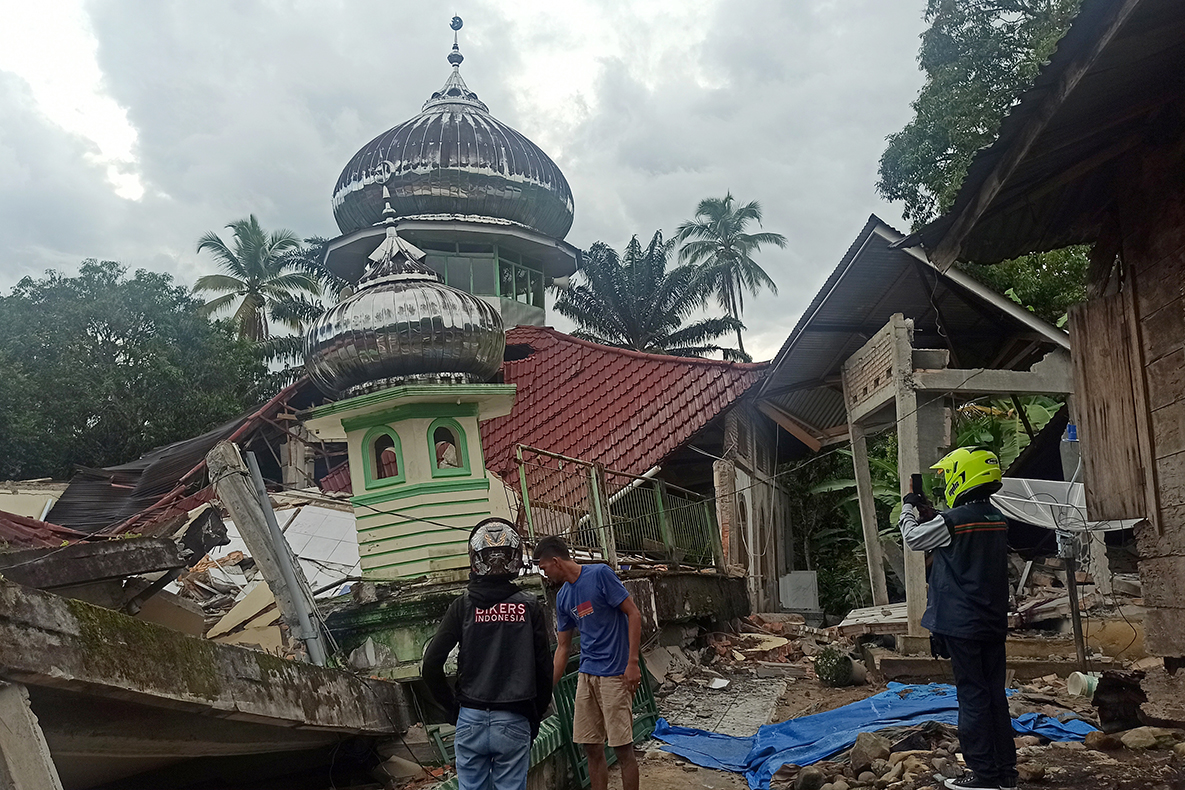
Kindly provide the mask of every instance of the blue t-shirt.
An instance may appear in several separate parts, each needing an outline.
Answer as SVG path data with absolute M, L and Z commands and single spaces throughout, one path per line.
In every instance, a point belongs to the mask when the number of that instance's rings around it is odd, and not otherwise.
M 579 628 L 580 638 L 580 672 L 597 676 L 616 676 L 624 674 L 629 658 L 628 616 L 618 608 L 630 595 L 620 580 L 607 564 L 581 565 L 581 572 L 576 582 L 563 584 L 557 595 L 557 629 L 561 632 Z

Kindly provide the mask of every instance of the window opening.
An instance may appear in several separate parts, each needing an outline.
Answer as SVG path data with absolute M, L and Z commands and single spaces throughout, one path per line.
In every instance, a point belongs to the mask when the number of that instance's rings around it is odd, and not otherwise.
M 398 455 L 393 437 L 388 434 L 382 434 L 375 441 L 373 445 L 374 459 L 374 475 L 376 480 L 387 479 L 399 476 L 399 468 Z
M 442 426 L 434 431 L 433 439 L 435 450 L 435 461 L 438 469 L 461 468 L 457 439 L 452 430 Z

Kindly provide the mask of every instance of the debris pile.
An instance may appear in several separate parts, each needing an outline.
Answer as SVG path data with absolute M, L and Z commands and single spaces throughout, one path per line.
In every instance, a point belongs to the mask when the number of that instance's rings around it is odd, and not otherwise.
M 178 594 L 198 603 L 203 611 L 207 628 L 215 624 L 240 600 L 249 592 L 249 588 L 260 578 L 255 561 L 237 549 L 218 559 L 205 557 L 177 579 Z

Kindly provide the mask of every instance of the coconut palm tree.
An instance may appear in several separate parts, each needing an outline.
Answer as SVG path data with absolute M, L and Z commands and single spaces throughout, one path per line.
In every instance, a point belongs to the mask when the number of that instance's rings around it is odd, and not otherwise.
M 656 232 L 645 249 L 634 236 L 622 256 L 603 242 L 594 243 L 585 256 L 579 274 L 580 280 L 559 294 L 555 304 L 557 312 L 574 321 L 579 327 L 574 336 L 601 344 L 647 352 L 680 356 L 700 356 L 719 351 L 728 359 L 736 359 L 736 350 L 719 346 L 712 341 L 738 328 L 738 321 L 728 317 L 711 317 L 685 323 L 689 317 L 704 305 L 711 292 L 698 267 L 688 265 L 666 270 L 675 243 L 663 241 L 661 232 Z
M 305 296 L 318 297 L 322 289 L 317 278 L 295 264 L 289 253 L 301 248 L 301 240 L 289 230 L 264 231 L 254 214 L 225 226 L 233 232 L 233 244 L 229 245 L 214 232 L 207 233 L 199 239 L 197 251 L 209 250 L 224 273 L 203 276 L 194 284 L 194 291 L 217 291 L 223 294 L 199 308 L 204 315 L 212 315 L 239 302 L 232 319 L 240 337 L 259 342 L 270 338 L 268 318 L 270 312 L 291 329 L 300 330 L 299 322 L 286 316 L 284 311 L 274 312 L 273 307 Z
M 698 205 L 693 219 L 680 224 L 675 239 L 681 243 L 680 259 L 706 268 L 717 300 L 728 316 L 737 321 L 737 336 L 739 353 L 745 355 L 740 322 L 743 312 L 743 298 L 746 291 L 755 296 L 763 286 L 777 294 L 777 285 L 752 257 L 764 244 L 784 248 L 787 242 L 783 235 L 770 232 L 747 233 L 746 229 L 752 221 L 761 224 L 762 210 L 757 200 L 737 206 L 730 192 L 725 197 L 704 199 Z

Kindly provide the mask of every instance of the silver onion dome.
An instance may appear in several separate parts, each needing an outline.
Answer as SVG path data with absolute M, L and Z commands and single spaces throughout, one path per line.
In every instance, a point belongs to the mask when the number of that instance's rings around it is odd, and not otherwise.
M 372 261 L 355 294 L 329 309 L 310 326 L 305 338 L 305 360 L 307 372 L 320 389 L 332 397 L 348 397 L 405 383 L 487 382 L 501 366 L 506 341 L 498 311 L 480 298 L 441 283 L 437 274 L 421 262 L 425 254 L 399 236 L 390 225 L 385 239 L 370 257 Z
M 490 218 L 518 223 L 556 239 L 563 239 L 572 225 L 574 204 L 570 187 L 560 169 L 542 150 L 523 135 L 491 116 L 486 105 L 467 87 L 458 70 L 463 58 L 455 42 L 448 59 L 454 69 L 442 88 L 426 102 L 420 114 L 376 137 L 355 154 L 339 177 L 333 193 L 334 216 L 343 235 L 379 223 L 384 206 L 381 194 L 384 184 L 389 188 L 396 217 L 458 216 Z M 454 19 L 453 30 L 460 28 L 459 19 Z

